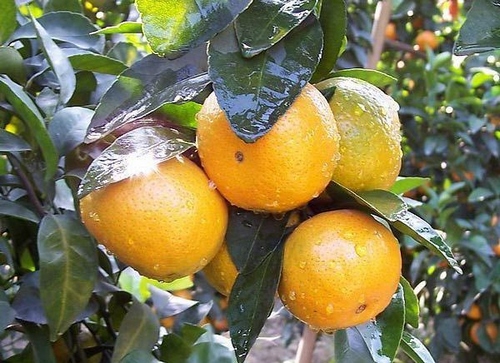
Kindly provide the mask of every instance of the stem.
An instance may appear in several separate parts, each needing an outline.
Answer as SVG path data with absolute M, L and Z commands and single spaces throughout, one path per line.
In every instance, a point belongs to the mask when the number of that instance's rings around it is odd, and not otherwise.
M 8 159 L 13 169 L 17 175 L 20 179 L 27 193 L 28 197 L 39 217 L 45 216 L 47 212 L 45 210 L 37 195 L 35 190 L 18 159 L 11 154 L 7 154 Z
M 317 336 L 317 332 L 312 330 L 308 325 L 305 324 L 302 337 L 299 343 L 296 356 L 295 363 L 309 363 L 312 361 L 312 357 Z
M 385 39 L 385 45 L 393 49 L 405 51 L 405 52 L 410 53 L 418 57 L 423 59 L 427 58 L 427 57 L 426 53 L 422 52 L 423 51 L 415 50 L 411 45 L 395 40 Z

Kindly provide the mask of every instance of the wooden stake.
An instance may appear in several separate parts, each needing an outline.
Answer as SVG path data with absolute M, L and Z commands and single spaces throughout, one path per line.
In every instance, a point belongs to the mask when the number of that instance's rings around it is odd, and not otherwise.
M 295 363 L 311 363 L 316 340 L 318 332 L 312 330 L 309 326 L 305 325 L 303 332 L 302 337 L 299 343 L 296 356 Z
M 367 59 L 366 68 L 375 69 L 380 58 L 384 47 L 385 34 L 385 30 L 390 19 L 392 10 L 391 8 L 392 6 L 391 0 L 383 0 L 378 2 L 376 9 L 371 35 L 372 41 L 372 48 L 368 55 Z

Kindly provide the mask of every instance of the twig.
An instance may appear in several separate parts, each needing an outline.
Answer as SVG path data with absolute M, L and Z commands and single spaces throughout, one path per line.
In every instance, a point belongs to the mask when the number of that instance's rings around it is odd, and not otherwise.
M 396 50 L 400 50 L 405 52 L 410 53 L 420 58 L 424 59 L 428 58 L 427 57 L 426 53 L 423 52 L 415 49 L 410 45 L 406 43 L 399 41 L 395 40 L 385 39 L 385 44 L 386 46 Z
M 372 44 L 372 48 L 368 55 L 367 59 L 366 68 L 375 69 L 380 58 L 384 45 L 385 34 L 385 30 L 390 19 L 391 13 L 391 0 L 381 0 L 377 5 L 371 34 Z
M 299 343 L 296 356 L 295 363 L 309 363 L 312 361 L 312 357 L 317 336 L 317 332 L 312 330 L 309 326 L 305 325 L 303 332 L 302 337 Z

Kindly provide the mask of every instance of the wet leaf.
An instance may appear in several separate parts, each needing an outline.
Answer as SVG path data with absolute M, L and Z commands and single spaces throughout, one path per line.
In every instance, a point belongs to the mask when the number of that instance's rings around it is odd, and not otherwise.
M 0 27 L 0 44 L 4 44 L 16 28 L 17 24 L 16 18 L 16 14 L 17 8 L 15 0 L 2 0 L 2 10 L 0 13 L 0 24 L 2 24 Z
M 94 32 L 93 34 L 116 34 L 137 33 L 142 33 L 142 29 L 143 23 L 139 22 L 124 21 L 117 25 L 104 28 Z
M 87 306 L 97 278 L 98 265 L 96 245 L 80 221 L 68 215 L 48 215 L 42 220 L 38 234 L 38 248 L 40 259 L 40 295 L 47 318 L 51 334 L 51 340 L 55 341 L 59 335 L 65 332 Z
M 39 223 L 40 219 L 34 212 L 18 202 L 8 200 L 0 198 L 0 215 L 5 215 L 29 221 L 35 223 Z
M 3 335 L 5 328 L 14 322 L 15 316 L 15 312 L 8 302 L 6 301 L 0 301 L 0 335 Z
M 112 356 L 111 363 L 119 363 L 128 354 L 133 351 L 138 350 L 151 351 L 158 339 L 159 331 L 159 323 L 158 319 L 149 306 L 139 302 L 134 301 L 121 324 L 118 336 Z
M 190 49 L 202 44 L 224 29 L 250 4 L 252 0 L 186 0 L 182 2 L 175 0 L 137 0 L 137 7 L 142 17 L 144 33 L 153 51 L 162 56 L 173 58 Z
M 80 198 L 91 192 L 93 190 L 101 188 L 108 184 L 120 181 L 138 173 L 152 171 L 158 163 L 165 161 L 182 153 L 188 149 L 194 146 L 193 137 L 182 133 L 175 129 L 160 127 L 145 126 L 138 128 L 127 133 L 118 138 L 94 160 L 88 169 L 81 183 L 78 191 Z
M 391 188 L 390 191 L 395 194 L 402 194 L 406 192 L 419 187 L 427 184 L 430 180 L 429 178 L 417 177 L 398 177 L 398 178 Z
M 31 347 L 33 354 L 34 363 L 57 363 L 53 352 L 52 346 L 49 339 L 49 328 L 45 325 L 39 325 L 27 322 L 22 322 L 23 327 L 26 334 L 31 344 Z
M 163 318 L 171 316 L 176 315 L 198 304 L 198 302 L 196 301 L 185 299 L 174 295 L 166 291 L 160 289 L 153 286 L 150 286 L 149 288 L 151 292 L 151 298 L 155 307 L 156 313 L 159 318 Z
M 321 59 L 312 77 L 311 83 L 315 83 L 325 79 L 334 68 L 342 47 L 346 31 L 347 19 L 346 5 L 344 0 L 332 0 L 328 1 L 322 1 L 319 20 L 324 34 L 324 45 Z
M 403 288 L 405 307 L 405 321 L 412 326 L 417 329 L 419 326 L 419 319 L 420 309 L 418 300 L 416 295 L 412 287 L 408 281 L 403 277 L 401 277 L 400 282 L 402 288 Z
M 200 111 L 202 106 L 195 102 L 187 102 L 182 104 L 167 104 L 163 106 L 159 109 L 159 112 L 170 120 L 179 125 L 192 128 L 196 128 L 197 123 L 196 118 L 196 114 Z
M 349 69 L 339 70 L 331 74 L 330 73 L 330 77 L 348 77 L 360 79 L 370 83 L 377 87 L 381 88 L 389 86 L 395 83 L 397 80 L 396 78 L 388 74 L 372 69 L 352 68 Z
M 17 113 L 26 125 L 37 142 L 38 146 L 41 150 L 46 163 L 45 179 L 48 180 L 56 173 L 58 160 L 57 152 L 51 140 L 45 125 L 42 115 L 27 93 L 25 93 L 22 87 L 6 76 L 0 74 L 0 92 L 4 94 L 7 100 L 14 108 Z
M 210 82 L 207 75 L 202 71 L 206 66 L 206 55 L 204 49 L 198 48 L 181 58 L 174 60 L 167 60 L 151 54 L 137 62 L 130 68 L 121 74 L 112 86 L 106 92 L 97 108 L 91 123 L 87 137 L 87 142 L 95 141 L 105 136 L 114 130 L 125 124 L 144 117 L 167 103 L 179 103 L 189 101 L 199 94 Z
M 450 248 L 438 233 L 425 221 L 416 215 L 408 211 L 400 214 L 395 222 L 390 222 L 391 226 L 414 239 L 430 250 L 443 257 L 454 270 L 461 274 L 462 270 L 454 258 Z
M 231 339 L 236 352 L 236 356 L 239 363 L 243 362 L 256 340 L 272 309 L 281 271 L 283 246 L 279 245 L 276 250 L 269 254 L 262 262 L 260 266 L 248 273 L 241 271 L 236 280 L 233 287 L 229 298 L 228 317 Z
M 348 328 L 348 329 L 336 331 L 334 337 L 334 361 L 337 363 L 364 363 L 373 362 L 371 354 L 364 340 L 359 331 L 355 328 Z
M 4 130 L 5 129 L 0 129 L 0 153 L 10 152 L 10 153 L 14 152 L 27 151 L 31 150 L 30 145 L 20 137 L 16 135 Z
M 435 363 L 434 359 L 424 344 L 419 340 L 404 330 L 401 342 L 401 347 L 406 354 L 414 361 L 412 362 L 421 363 Z
M 238 208 L 232 207 L 230 210 L 228 228 L 226 234 L 226 240 L 230 254 L 238 270 L 241 272 L 249 273 L 259 266 L 269 254 L 273 252 L 282 241 L 284 237 L 285 228 L 288 218 L 287 214 L 279 216 L 278 220 L 275 215 L 267 214 L 257 214 L 253 212 Z
M 60 155 L 63 156 L 67 154 L 83 142 L 91 119 L 94 113 L 92 110 L 81 107 L 66 107 L 56 113 L 49 124 L 48 131 Z
M 474 54 L 474 53 L 491 51 L 500 48 L 500 5 L 497 1 L 491 0 L 475 0 L 473 3 L 465 21 L 461 28 L 453 50 L 455 54 L 461 56 Z
M 46 13 L 37 19 L 40 24 L 47 32 L 52 40 L 57 41 L 70 43 L 80 48 L 94 51 L 98 53 L 103 53 L 105 38 L 101 35 L 93 35 L 92 32 L 98 30 L 96 26 L 92 24 L 90 20 L 81 14 L 64 11 Z M 22 39 L 35 39 L 37 37 L 33 22 L 29 22 L 19 28 L 12 34 L 11 41 Z
M 235 22 L 235 27 L 240 49 L 244 57 L 252 57 L 269 48 L 278 42 L 310 15 L 318 0 L 254 0 L 244 12 L 239 15 Z
M 250 59 L 244 58 L 240 52 L 234 29 L 231 26 L 211 40 L 209 47 L 209 73 L 219 105 L 225 111 L 236 134 L 246 142 L 253 142 L 267 133 L 277 121 L 287 110 L 309 80 L 319 60 L 322 48 L 322 31 L 318 21 L 314 16 L 310 16 L 298 27 L 293 30 L 280 42 L 271 48 Z

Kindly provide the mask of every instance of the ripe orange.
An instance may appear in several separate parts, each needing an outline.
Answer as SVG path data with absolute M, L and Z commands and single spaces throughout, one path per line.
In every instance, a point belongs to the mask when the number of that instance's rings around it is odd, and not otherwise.
M 270 131 L 254 143 L 246 143 L 235 135 L 223 110 L 219 107 L 215 94 L 211 94 L 206 100 L 197 117 L 198 123 L 197 136 L 198 148 L 203 167 L 222 195 L 232 204 L 249 210 L 276 213 L 284 212 L 303 205 L 322 192 L 330 180 L 338 157 L 338 147 L 339 137 L 333 116 L 326 100 L 316 88 L 308 83 L 284 115 L 280 117 Z
M 497 257 L 500 257 L 500 239 L 499 241 L 496 245 L 492 246 L 492 249 L 494 253 Z
M 485 327 L 486 333 L 491 343 L 495 342 L 497 338 L 498 334 L 498 329 L 497 325 L 493 322 L 489 322 L 484 325 L 486 326 Z M 480 322 L 475 322 L 471 327 L 469 332 L 472 342 L 476 344 L 476 345 L 480 345 L 479 334 L 478 336 L 479 330 L 479 329 L 482 323 Z
M 278 289 L 279 295 L 285 306 L 292 314 L 315 329 L 328 331 L 350 327 L 369 321 L 386 308 L 397 288 L 400 278 L 402 263 L 398 242 L 389 230 L 371 216 L 356 210 L 337 210 L 318 214 L 298 226 L 285 243 L 282 276 Z
M 397 39 L 397 35 L 396 24 L 392 22 L 389 22 L 386 27 L 385 30 L 385 37 L 388 39 L 392 40 L 396 40 Z
M 109 185 L 102 189 L 97 190 L 82 198 L 80 206 L 82 219 L 90 232 L 94 237 L 123 262 L 129 265 L 145 276 L 166 281 L 171 281 L 188 275 L 200 270 L 215 256 L 223 241 L 227 225 L 228 216 L 226 202 L 210 185 L 209 180 L 200 168 L 187 158 L 180 157 L 170 159 L 157 165 L 157 170 L 135 176 Z
M 427 48 L 434 50 L 438 47 L 439 43 L 437 36 L 432 31 L 428 30 L 424 30 L 417 35 L 415 39 L 415 44 L 419 46 L 417 47 L 421 50 L 425 50 Z
M 480 320 L 482 317 L 482 313 L 481 309 L 478 304 L 474 303 L 475 304 L 472 304 L 470 308 L 466 314 L 467 317 L 472 320 Z
M 333 174 L 333 180 L 354 191 L 359 191 L 377 189 L 389 189 L 395 181 L 401 168 L 402 151 L 400 145 L 401 139 L 399 118 L 397 113 L 399 108 L 398 104 L 389 96 L 376 87 L 363 80 L 344 77 L 337 77 L 319 83 L 318 88 L 325 89 L 334 87 L 334 93 L 329 102 L 335 118 L 340 135 L 340 158 L 336 169 Z
M 237 276 L 238 272 L 232 260 L 228 250 L 227 244 L 224 242 L 221 248 L 215 256 L 203 270 L 203 272 L 208 282 L 222 295 L 229 296 L 233 285 Z

